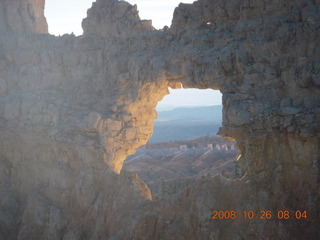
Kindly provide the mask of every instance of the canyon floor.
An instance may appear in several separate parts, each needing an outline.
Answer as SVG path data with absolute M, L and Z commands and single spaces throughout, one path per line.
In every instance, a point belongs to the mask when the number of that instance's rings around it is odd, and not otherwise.
M 236 161 L 238 153 L 236 146 L 236 142 L 228 141 L 221 137 L 217 136 L 204 136 L 194 139 L 160 143 L 148 144 L 139 148 L 135 154 L 128 156 L 124 163 L 124 169 L 130 171 L 137 173 L 141 178 L 149 187 L 152 193 L 153 199 L 159 199 L 180 192 L 200 179 L 206 178 L 220 174 L 228 178 L 237 178 L 237 166 Z

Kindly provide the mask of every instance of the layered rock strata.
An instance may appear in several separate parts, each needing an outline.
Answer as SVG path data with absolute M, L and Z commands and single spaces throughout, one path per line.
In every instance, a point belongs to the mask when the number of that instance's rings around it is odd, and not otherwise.
M 83 21 L 84 35 L 79 37 L 67 35 L 56 37 L 48 35 L 43 10 L 44 1 L 1 0 L 0 8 L 0 74 L 0 239 L 7 239 L 278 239 L 319 239 L 320 183 L 320 86 L 319 1 L 262 1 L 219 1 L 199 0 L 192 4 L 180 4 L 175 11 L 171 28 L 164 30 L 154 30 L 149 22 L 140 20 L 135 6 L 116 0 L 98 0 L 88 12 L 88 17 Z M 182 85 L 188 87 L 219 89 L 223 95 L 223 126 L 219 134 L 237 140 L 241 154 L 239 161 L 243 177 L 234 181 L 220 177 L 204 180 L 172 199 L 150 202 L 151 195 L 146 185 L 134 174 L 121 172 L 124 159 L 151 138 L 156 105 L 168 91 L 168 87 L 178 88 Z M 256 211 L 271 211 L 275 214 L 268 220 L 254 219 L 218 220 L 210 221 L 212 210 Z M 307 219 L 280 219 L 275 215 L 279 211 L 307 211 Z

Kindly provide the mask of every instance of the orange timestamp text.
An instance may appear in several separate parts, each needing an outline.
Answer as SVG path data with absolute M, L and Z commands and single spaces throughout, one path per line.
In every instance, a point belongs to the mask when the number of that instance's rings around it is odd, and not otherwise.
M 233 220 L 238 219 L 260 219 L 264 220 L 275 219 L 285 219 L 283 220 L 296 219 L 298 220 L 303 219 L 307 219 L 307 211 L 302 211 L 298 210 L 294 211 L 282 210 L 274 212 L 272 211 L 244 211 L 240 212 L 234 211 L 224 210 L 226 211 L 219 210 L 221 211 L 212 211 L 211 219 L 217 220 L 224 219 L 229 219 Z

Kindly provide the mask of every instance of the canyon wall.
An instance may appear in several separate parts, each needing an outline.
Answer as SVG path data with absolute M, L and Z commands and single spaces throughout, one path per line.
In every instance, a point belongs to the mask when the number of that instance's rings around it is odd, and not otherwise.
M 43 12 L 44 1 L 0 1 L 0 74 L 0 239 L 185 239 L 320 239 L 318 230 L 320 223 L 320 58 L 320 4 L 318 0 L 245 1 L 199 0 L 191 4 L 180 4 L 175 11 L 170 29 L 154 30 L 150 21 L 140 20 L 136 7 L 118 0 L 99 0 L 94 3 L 83 23 L 84 35 L 77 37 L 70 35 L 55 37 L 47 34 L 47 27 Z M 153 201 L 149 189 L 136 175 L 121 170 L 125 158 L 148 141 L 152 133 L 156 105 L 168 92 L 168 87 L 179 88 L 182 83 L 184 87 L 219 89 L 223 95 L 223 126 L 218 134 L 237 140 L 241 156 L 238 161 L 241 168 L 242 177 L 234 180 L 219 176 L 202 180 L 181 194 L 165 200 Z M 244 211 L 273 211 L 272 219 L 259 219 L 211 220 L 212 210 L 233 210 L 240 214 Z M 290 220 L 278 219 L 277 211 L 291 211 Z M 307 211 L 307 219 L 294 219 L 295 211 Z
M 48 33 L 48 28 L 46 20 L 44 15 L 44 11 L 45 1 L 43 0 L 27 0 L 23 1 L 17 0 L 0 0 L 0 31 L 4 31 L 8 30 L 11 31 L 37 33 Z

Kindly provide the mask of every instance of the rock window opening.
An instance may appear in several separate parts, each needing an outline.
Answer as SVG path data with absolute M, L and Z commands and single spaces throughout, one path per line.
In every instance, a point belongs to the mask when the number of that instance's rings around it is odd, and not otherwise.
M 237 178 L 237 167 L 236 161 L 238 153 L 236 143 L 232 141 L 228 141 L 224 138 L 216 135 L 219 129 L 222 125 L 222 97 L 220 92 L 209 89 L 204 90 L 194 89 L 169 89 L 170 93 L 157 105 L 158 118 L 154 122 L 154 130 L 153 135 L 149 140 L 147 144 L 139 148 L 134 155 L 128 156 L 124 164 L 124 169 L 129 171 L 136 172 L 149 187 L 152 193 L 153 199 L 163 198 L 179 192 L 195 182 L 216 175 L 221 174 L 225 177 L 232 178 Z
M 185 3 L 190 4 L 194 2 L 194 0 L 160 0 L 154 1 L 134 0 L 128 0 L 129 3 L 133 5 L 136 4 L 138 8 L 140 17 L 142 19 L 151 19 L 153 27 L 157 29 L 161 29 L 165 27 L 166 26 L 170 26 L 171 24 L 172 17 L 175 9 L 180 3 Z

